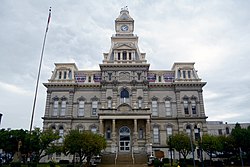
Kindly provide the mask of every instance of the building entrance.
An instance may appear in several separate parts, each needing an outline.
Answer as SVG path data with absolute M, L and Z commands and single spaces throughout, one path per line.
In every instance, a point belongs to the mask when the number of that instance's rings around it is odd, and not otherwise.
M 119 144 L 119 148 L 120 152 L 129 152 L 130 150 L 130 129 L 126 126 L 124 126 L 120 128 L 119 133 L 119 139 L 120 137 Z

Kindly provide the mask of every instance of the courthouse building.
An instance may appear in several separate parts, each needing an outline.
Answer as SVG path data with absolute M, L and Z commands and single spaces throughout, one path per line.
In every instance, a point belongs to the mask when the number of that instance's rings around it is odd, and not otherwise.
M 103 135 L 107 140 L 107 147 L 104 152 L 111 153 L 141 153 L 150 154 L 157 149 L 165 152 L 165 156 L 168 157 L 168 144 L 169 136 L 182 132 L 191 132 L 194 138 L 198 138 L 201 133 L 207 133 L 206 118 L 204 108 L 203 93 L 203 87 L 206 83 L 201 80 L 198 75 L 193 62 L 175 62 L 170 69 L 162 70 L 158 70 L 150 69 L 150 65 L 146 59 L 146 53 L 141 53 L 138 44 L 138 36 L 134 34 L 134 21 L 127 8 L 123 8 L 115 22 L 115 33 L 111 38 L 111 47 L 109 52 L 103 54 L 103 61 L 99 66 L 100 70 L 84 70 L 80 69 L 73 63 L 56 63 L 51 78 L 44 85 L 47 89 L 47 95 L 45 111 L 43 122 L 44 129 L 51 128 L 58 130 L 61 136 L 66 135 L 70 129 L 88 130 Z M 59 141 L 62 142 L 63 138 Z

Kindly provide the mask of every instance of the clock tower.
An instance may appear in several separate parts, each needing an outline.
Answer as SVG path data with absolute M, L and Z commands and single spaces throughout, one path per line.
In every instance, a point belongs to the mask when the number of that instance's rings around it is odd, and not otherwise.
M 115 25 L 116 35 L 133 35 L 134 27 L 134 22 L 133 18 L 129 15 L 129 12 L 127 6 L 123 8 L 122 8 L 120 12 L 120 14 L 116 20 L 115 21 Z

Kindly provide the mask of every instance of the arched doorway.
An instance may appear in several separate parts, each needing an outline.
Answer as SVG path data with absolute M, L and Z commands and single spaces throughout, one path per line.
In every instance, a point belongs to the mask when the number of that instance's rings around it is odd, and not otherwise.
M 122 152 L 129 152 L 130 150 L 130 129 L 126 126 L 124 126 L 120 128 L 119 133 L 119 150 Z

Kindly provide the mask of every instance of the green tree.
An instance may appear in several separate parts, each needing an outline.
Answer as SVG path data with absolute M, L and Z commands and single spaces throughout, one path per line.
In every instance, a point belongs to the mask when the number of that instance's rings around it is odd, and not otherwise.
M 55 132 L 51 129 L 48 129 L 43 131 L 38 128 L 36 128 L 36 129 L 32 131 L 32 133 L 27 136 L 26 141 L 28 143 L 27 150 L 34 155 L 33 159 L 35 162 L 39 162 L 39 160 L 43 157 L 56 152 L 61 151 L 60 146 L 56 141 L 61 138 L 60 137 L 58 133 L 59 132 Z
M 208 135 L 210 134 L 205 134 L 204 136 L 203 134 L 202 141 L 202 149 L 209 155 L 210 159 L 210 165 L 212 161 L 212 156 L 214 153 L 215 155 L 217 151 L 221 149 L 219 148 L 223 148 L 222 147 L 220 144 L 220 142 L 218 136 Z
M 175 151 L 177 151 L 183 155 L 184 159 L 185 162 L 186 160 L 186 158 L 189 153 L 191 153 L 192 149 L 191 150 L 190 138 L 187 134 L 181 133 L 179 134 L 177 134 L 172 137 L 171 142 L 171 146 L 177 150 Z
M 106 148 L 106 142 L 105 138 L 99 135 L 88 131 L 80 132 L 77 130 L 71 130 L 68 135 L 65 136 L 64 145 L 64 150 L 66 154 L 71 153 L 69 154 L 75 155 L 76 153 L 79 155 L 80 159 L 80 163 L 82 163 L 85 158 L 87 159 L 87 164 L 89 164 L 90 160 L 92 157 L 92 156 L 100 154 L 102 150 Z

